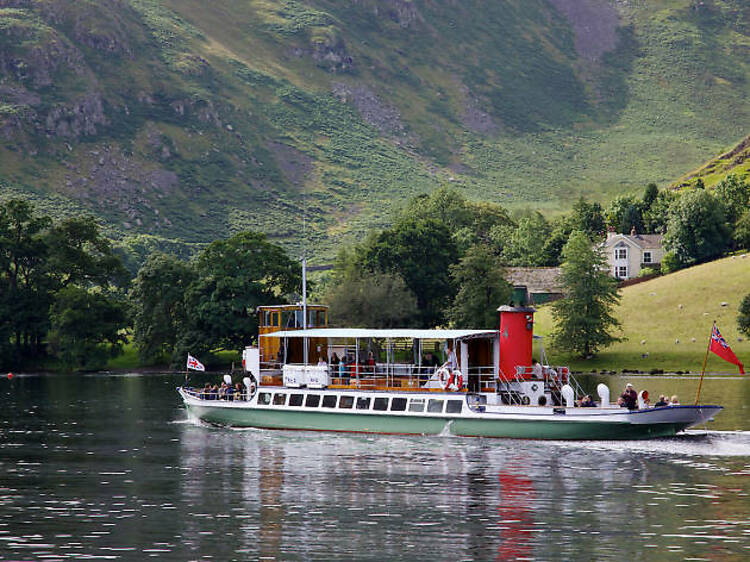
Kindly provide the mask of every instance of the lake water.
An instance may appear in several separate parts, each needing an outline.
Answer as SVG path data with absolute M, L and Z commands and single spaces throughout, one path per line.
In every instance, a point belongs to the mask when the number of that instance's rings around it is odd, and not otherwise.
M 173 376 L 26 376 L 0 380 L 0 560 L 366 560 L 656 559 L 663 560 L 737 560 L 750 558 L 750 379 L 713 377 L 704 384 L 705 402 L 719 401 L 727 407 L 712 426 L 673 439 L 633 442 L 544 442 L 432 437 L 375 436 L 211 428 L 188 422 L 174 388 L 182 378 Z M 690 403 L 697 380 L 631 377 L 633 384 L 654 394 L 680 394 L 683 403 Z M 593 388 L 599 379 L 583 376 L 584 385 Z M 626 379 L 611 380 L 617 392 Z

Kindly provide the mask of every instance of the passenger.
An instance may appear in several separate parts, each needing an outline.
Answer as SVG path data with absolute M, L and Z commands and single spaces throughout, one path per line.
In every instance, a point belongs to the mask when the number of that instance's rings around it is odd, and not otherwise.
M 632 383 L 627 383 L 625 389 L 623 393 L 620 397 L 617 402 L 621 407 L 626 407 L 630 410 L 637 409 L 637 394 L 633 387 Z
M 244 392 L 243 391 L 243 387 L 242 383 L 238 382 L 237 382 L 235 386 L 235 400 L 240 400 L 245 399 L 243 396 Z
M 207 382 L 201 392 L 199 397 L 204 400 L 208 400 L 211 391 L 211 387 L 210 383 Z
M 451 343 L 446 343 L 446 352 L 447 358 L 446 362 L 450 370 L 454 370 L 457 369 L 458 365 L 457 357 L 455 351 L 454 351 Z
M 317 365 L 320 367 L 327 367 L 327 363 L 324 355 L 320 355 L 318 361 Z
M 596 404 L 591 395 L 586 395 L 581 399 L 580 406 L 583 407 L 596 407 Z
M 340 361 L 340 360 L 336 352 L 334 352 L 331 358 L 331 364 L 334 369 L 334 370 L 338 368 Z
M 366 362 L 368 373 L 375 374 L 375 370 L 376 362 L 374 356 L 374 352 L 370 351 L 369 350 L 368 355 Z
M 536 359 L 532 358 L 532 378 L 539 380 L 543 380 L 543 371 L 542 366 Z
M 225 384 L 224 387 L 225 385 L 224 399 L 229 401 L 234 400 L 234 386 Z
M 660 395 L 658 400 L 654 405 L 654 407 L 662 407 L 670 405 L 666 398 L 665 395 Z
M 218 386 L 215 383 L 211 388 L 208 400 L 218 400 L 219 390 Z
M 338 371 L 339 378 L 345 379 L 349 378 L 349 375 L 347 367 L 347 357 L 345 353 L 340 360 Z
M 674 406 L 676 405 L 680 405 L 677 395 L 673 395 L 670 400 L 670 404 L 668 404 Z
M 225 382 L 222 382 L 220 388 L 219 386 L 218 395 L 218 399 L 223 401 L 226 397 L 226 392 L 227 386 Z

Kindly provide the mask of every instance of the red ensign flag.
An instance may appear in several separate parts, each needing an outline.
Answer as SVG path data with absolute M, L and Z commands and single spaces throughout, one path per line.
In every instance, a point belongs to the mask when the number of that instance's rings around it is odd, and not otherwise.
M 726 341 L 721 335 L 716 324 L 714 324 L 711 337 L 710 351 L 714 353 L 726 361 L 738 366 L 740 370 L 740 374 L 744 374 L 744 367 L 732 350 Z

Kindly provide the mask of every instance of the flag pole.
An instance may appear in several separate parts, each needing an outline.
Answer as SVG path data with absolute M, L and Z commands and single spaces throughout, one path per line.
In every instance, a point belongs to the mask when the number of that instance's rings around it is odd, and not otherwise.
M 707 360 L 710 348 L 713 335 L 713 329 L 717 323 L 714 321 L 712 328 L 711 334 L 709 338 L 705 356 L 704 359 L 701 375 L 699 380 L 699 384 L 696 395 L 695 405 L 698 405 L 700 395 L 702 386 L 702 382 L 704 377 Z

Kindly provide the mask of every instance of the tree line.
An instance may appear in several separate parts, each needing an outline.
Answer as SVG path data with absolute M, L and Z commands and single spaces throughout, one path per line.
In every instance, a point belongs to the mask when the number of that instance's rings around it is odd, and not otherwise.
M 496 324 L 496 307 L 509 301 L 512 289 L 505 279 L 505 266 L 562 266 L 567 298 L 555 304 L 557 343 L 586 356 L 616 340 L 613 309 L 618 299 L 614 280 L 603 271 L 603 258 L 596 248 L 608 229 L 620 232 L 664 233 L 667 251 L 661 266 L 666 272 L 718 257 L 728 250 L 750 247 L 750 185 L 731 175 L 710 191 L 700 185 L 681 193 L 648 186 L 641 197 L 619 196 L 606 208 L 579 198 L 570 212 L 550 220 L 534 210 L 512 214 L 499 205 L 468 200 L 449 187 L 410 200 L 388 228 L 371 232 L 359 243 L 341 249 L 330 277 L 313 288 L 314 296 L 330 305 L 332 321 L 344 326 L 393 327 L 442 326 L 490 328 Z M 260 233 L 246 232 L 207 245 L 190 258 L 150 250 L 140 266 L 105 237 L 92 217 L 75 217 L 56 221 L 37 214 L 29 202 L 11 199 L 0 205 L 0 366 L 14 367 L 54 360 L 66 369 L 96 369 L 121 352 L 126 341 L 133 341 L 143 362 L 181 362 L 188 351 L 196 354 L 222 349 L 238 350 L 257 334 L 256 306 L 287 302 L 300 294 L 301 264 Z

